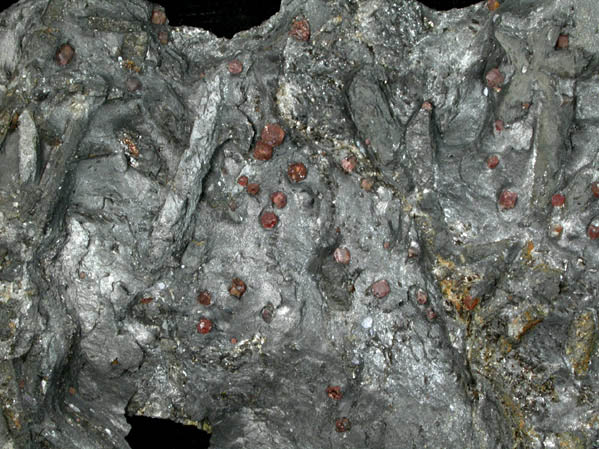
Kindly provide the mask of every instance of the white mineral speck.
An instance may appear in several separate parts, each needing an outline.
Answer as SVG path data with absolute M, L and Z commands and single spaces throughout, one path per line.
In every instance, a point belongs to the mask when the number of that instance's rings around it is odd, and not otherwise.
M 361 325 L 364 329 L 368 329 L 372 327 L 373 323 L 373 318 L 369 316 L 362 320 Z

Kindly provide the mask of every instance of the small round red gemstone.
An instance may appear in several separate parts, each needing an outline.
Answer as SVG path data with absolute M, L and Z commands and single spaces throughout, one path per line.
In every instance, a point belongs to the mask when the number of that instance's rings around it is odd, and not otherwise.
M 203 291 L 197 296 L 197 300 L 199 304 L 207 306 L 211 304 L 211 294 L 207 291 Z
M 329 398 L 336 400 L 341 400 L 343 396 L 340 386 L 328 386 L 326 390 L 326 393 Z
M 285 133 L 283 129 L 278 124 L 272 123 L 264 126 L 264 127 L 261 133 L 261 140 L 270 146 L 275 147 L 282 144 L 285 137 Z
M 310 27 L 308 21 L 304 19 L 300 20 L 296 20 L 292 23 L 291 28 L 289 34 L 294 38 L 299 41 L 308 41 L 310 37 Z
M 235 75 L 236 75 L 240 74 L 243 70 L 243 66 L 242 62 L 237 59 L 235 59 L 227 63 L 227 68 L 230 74 Z
M 288 178 L 293 182 L 299 182 L 303 180 L 307 177 L 307 169 L 305 165 L 300 162 L 296 162 L 298 163 L 293 163 L 288 166 Z
M 421 305 L 423 305 L 427 303 L 428 297 L 426 292 L 422 290 L 418 290 L 417 295 L 417 302 Z
M 551 203 L 553 207 L 562 207 L 565 203 L 565 196 L 562 194 L 554 194 L 551 199 Z
M 261 215 L 260 222 L 261 220 L 261 225 L 266 229 L 270 229 L 274 228 L 277 224 L 278 223 L 278 219 L 277 215 L 272 212 L 265 212 Z
M 241 186 L 246 187 L 248 184 L 249 180 L 247 176 L 243 175 L 238 178 L 237 183 Z
M 345 158 L 341 161 L 341 165 L 343 169 L 346 173 L 352 173 L 355 168 L 357 164 L 357 160 L 355 156 L 350 156 Z
M 514 208 L 517 202 L 518 198 L 518 194 L 514 192 L 507 190 L 501 192 L 499 199 L 499 206 L 503 209 L 510 209 Z
M 159 25 L 165 24 L 167 19 L 165 11 L 161 9 L 154 9 L 152 12 L 151 18 L 151 22 L 154 24 Z
M 234 278 L 233 277 L 231 286 L 229 289 L 229 293 L 234 296 L 238 298 L 241 298 L 246 291 L 247 288 L 245 282 L 238 278 Z
M 489 169 L 495 169 L 498 165 L 500 161 L 498 156 L 494 155 L 488 157 L 486 162 Z
M 247 190 L 248 194 L 252 195 L 256 195 L 259 193 L 260 189 L 260 185 L 256 183 L 249 183 L 247 186 Z
M 253 183 L 249 183 L 251 184 L 248 184 L 247 190 L 250 195 L 258 195 L 258 194 L 260 191 L 260 184 Z
M 201 318 L 200 321 L 197 326 L 197 331 L 202 334 L 206 334 L 210 332 L 212 330 L 213 324 L 211 320 L 206 318 Z
M 389 293 L 390 291 L 390 287 L 387 281 L 383 279 L 378 281 L 373 284 L 372 283 L 371 289 L 374 296 L 378 298 L 382 298 L 386 297 Z
M 495 130 L 499 132 L 503 131 L 504 129 L 504 123 L 503 121 L 498 119 L 494 122 Z
M 591 190 L 593 194 L 596 198 L 599 198 L 599 182 L 593 182 L 591 185 Z
M 504 77 L 502 73 L 500 72 L 498 68 L 493 68 L 487 73 L 485 79 L 486 77 L 487 84 L 489 87 L 494 88 L 498 87 L 502 85 L 504 81 Z
M 350 251 L 346 248 L 342 247 L 338 247 L 340 248 L 335 249 L 334 254 L 335 261 L 341 264 L 346 264 L 346 265 L 350 263 L 351 257 Z
M 284 192 L 277 191 L 273 193 L 272 193 L 270 197 L 272 202 L 275 207 L 280 209 L 284 208 L 287 204 L 287 197 Z
M 591 223 L 588 227 L 587 232 L 588 237 L 592 240 L 598 239 L 599 237 L 599 224 L 595 224 Z
M 272 146 L 261 140 L 256 143 L 253 154 L 255 159 L 259 160 L 266 161 L 271 159 L 273 155 L 273 150 Z
M 337 419 L 335 424 L 336 428 L 336 431 L 341 433 L 344 432 L 349 431 L 351 428 L 351 424 L 348 418 L 347 417 L 344 417 Z

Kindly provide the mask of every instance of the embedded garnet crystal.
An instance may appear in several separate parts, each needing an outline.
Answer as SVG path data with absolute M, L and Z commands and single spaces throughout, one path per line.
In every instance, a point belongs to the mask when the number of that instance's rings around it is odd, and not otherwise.
M 506 210 L 514 208 L 517 202 L 518 198 L 518 194 L 509 190 L 505 190 L 500 193 L 499 199 L 499 205 L 502 209 Z
M 202 334 L 206 334 L 210 332 L 212 330 L 213 324 L 211 320 L 207 318 L 201 318 L 200 321 L 197 326 L 197 331 Z
M 343 169 L 346 173 L 352 173 L 355 168 L 357 164 L 357 160 L 355 156 L 352 155 L 343 159 L 341 162 L 341 165 Z
M 377 298 L 382 298 L 386 297 L 389 293 L 390 291 L 390 287 L 387 281 L 383 279 L 378 281 L 373 284 L 372 284 L 371 288 L 373 295 Z
M 299 41 L 308 41 L 310 37 L 310 27 L 308 21 L 304 19 L 299 20 L 295 20 L 292 24 L 289 33 L 292 37 Z
M 338 247 L 340 248 L 335 249 L 334 254 L 335 261 L 341 264 L 345 264 L 346 265 L 350 263 L 351 258 L 350 251 L 346 248 L 342 247 Z
M 151 18 L 151 22 L 154 24 L 158 25 L 162 25 L 166 23 L 167 18 L 164 10 L 160 9 L 154 9 L 152 12 Z
M 344 417 L 337 419 L 335 424 L 336 426 L 336 431 L 341 433 L 344 432 L 349 431 L 351 428 L 351 424 L 348 418 L 347 417 Z
M 203 291 L 198 295 L 197 300 L 199 304 L 207 306 L 211 304 L 211 295 L 208 291 Z
M 499 157 L 495 155 L 493 155 L 488 157 L 486 162 L 489 169 L 494 169 L 498 166 L 499 162 Z
M 243 175 L 238 178 L 237 183 L 241 186 L 246 187 L 248 184 L 249 180 L 247 176 Z
M 274 228 L 277 224 L 278 223 L 278 219 L 277 215 L 272 212 L 264 212 L 261 216 L 260 220 L 261 222 L 262 227 L 266 229 L 270 229 Z
M 229 289 L 229 293 L 233 296 L 240 298 L 242 297 L 246 290 L 246 284 L 241 279 L 237 278 L 233 278 L 231 287 Z
M 247 190 L 248 194 L 253 195 L 255 195 L 254 196 L 258 194 L 260 190 L 260 185 L 256 183 L 249 183 L 247 186 Z
M 288 176 L 291 182 L 299 182 L 303 180 L 307 177 L 307 169 L 305 165 L 300 162 L 296 162 L 298 163 L 293 163 L 288 166 Z
M 587 234 L 588 236 L 591 240 L 595 240 L 599 238 L 599 221 L 598 219 L 594 219 L 589 225 L 587 229 Z
M 565 203 L 565 196 L 562 194 L 554 194 L 551 199 L 551 203 L 553 207 L 562 207 Z
M 236 75 L 240 74 L 243 70 L 243 66 L 242 62 L 237 59 L 235 59 L 227 63 L 227 68 L 230 74 L 235 75 Z
M 328 386 L 326 390 L 326 393 L 328 397 L 334 400 L 341 400 L 343 396 L 341 391 L 341 387 L 339 386 Z
M 75 51 L 73 47 L 70 44 L 66 43 L 61 45 L 56 52 L 55 57 L 56 62 L 61 66 L 64 66 L 70 63 L 74 55 Z
M 272 123 L 264 126 L 264 127 L 261 133 L 261 140 L 270 146 L 275 147 L 281 145 L 285 137 L 285 133 L 283 129 L 278 124 Z
M 287 204 L 287 197 L 284 192 L 277 191 L 273 193 L 272 193 L 270 197 L 270 198 L 272 202 L 275 207 L 280 209 L 284 208 Z
M 502 73 L 500 72 L 498 68 L 492 68 L 486 75 L 486 77 L 487 85 L 492 88 L 496 88 L 502 85 L 504 81 L 504 77 Z
M 273 150 L 272 146 L 261 140 L 256 143 L 253 154 L 254 158 L 258 160 L 266 161 L 271 159 L 273 155 Z
M 360 185 L 362 189 L 368 192 L 371 191 L 374 185 L 374 181 L 370 178 L 364 178 L 360 180 Z
M 594 197 L 599 198 L 599 182 L 593 182 L 591 185 L 591 190 Z

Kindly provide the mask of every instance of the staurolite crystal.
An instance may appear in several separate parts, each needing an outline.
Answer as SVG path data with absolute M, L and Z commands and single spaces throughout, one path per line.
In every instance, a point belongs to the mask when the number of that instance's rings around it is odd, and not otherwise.
M 459 10 L 436 12 L 413 0 L 283 0 L 280 11 L 261 25 L 227 39 L 190 27 L 171 27 L 164 11 L 142 0 L 26 0 L 0 13 L 0 448 L 128 448 L 126 414 L 160 417 L 212 431 L 211 448 L 599 448 L 599 358 L 598 354 L 599 184 L 599 6 L 595 0 L 492 1 Z M 270 149 L 267 157 L 253 155 L 258 143 Z

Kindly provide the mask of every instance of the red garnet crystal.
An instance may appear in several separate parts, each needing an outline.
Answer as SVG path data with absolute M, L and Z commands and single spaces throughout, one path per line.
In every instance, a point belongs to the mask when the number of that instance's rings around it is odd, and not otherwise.
M 213 324 L 211 320 L 206 318 L 201 318 L 200 321 L 197 326 L 197 331 L 202 334 L 206 334 L 210 332 L 212 330 Z
M 295 20 L 292 24 L 289 34 L 294 38 L 299 41 L 308 41 L 310 37 L 310 27 L 308 21 L 304 19 L 300 20 Z
M 255 159 L 259 160 L 266 161 L 271 159 L 273 155 L 273 150 L 272 146 L 261 140 L 256 143 L 253 154 Z
M 518 198 L 518 194 L 509 190 L 505 190 L 500 193 L 499 199 L 499 206 L 503 209 L 510 209 L 514 208 L 517 202 Z
M 242 298 L 240 297 L 245 293 L 246 289 L 246 285 L 241 279 L 237 278 L 233 278 L 231 287 L 229 289 L 229 293 L 234 296 L 238 298 Z
M 261 220 L 261 225 L 266 229 L 270 229 L 274 228 L 277 224 L 278 223 L 278 219 L 277 215 L 272 212 L 265 212 L 261 215 L 260 222 Z
M 371 285 L 371 289 L 374 296 L 378 298 L 383 298 L 388 295 L 390 291 L 390 287 L 387 281 L 385 280 L 380 280 Z
M 272 202 L 275 207 L 280 209 L 284 208 L 287 204 L 287 197 L 284 192 L 277 191 L 273 193 L 272 193 L 270 197 Z
M 236 75 L 240 74 L 243 70 L 243 66 L 242 62 L 237 59 L 234 59 L 227 64 L 227 68 L 230 74 L 235 75 Z
M 288 176 L 291 182 L 299 182 L 303 180 L 307 177 L 307 169 L 305 165 L 300 162 L 296 162 L 298 163 L 293 163 L 288 166 Z
M 554 194 L 551 199 L 551 203 L 553 207 L 562 207 L 565 203 L 565 196 L 562 194 Z
M 261 140 L 267 144 L 273 147 L 280 145 L 283 141 L 285 137 L 285 133 L 283 129 L 277 124 L 266 124 L 261 133 Z
M 342 398 L 343 394 L 342 396 L 341 387 L 339 386 L 328 386 L 326 390 L 327 396 L 332 399 L 337 400 L 343 399 Z
M 197 300 L 199 304 L 207 306 L 211 304 L 211 295 L 208 291 L 203 291 L 198 295 Z

